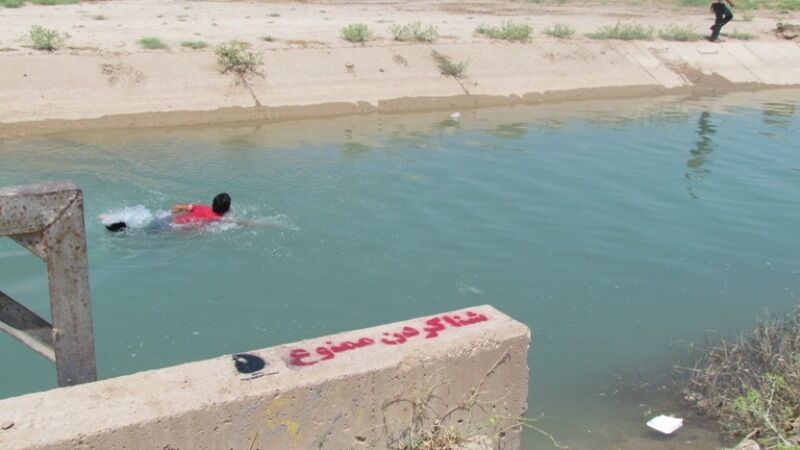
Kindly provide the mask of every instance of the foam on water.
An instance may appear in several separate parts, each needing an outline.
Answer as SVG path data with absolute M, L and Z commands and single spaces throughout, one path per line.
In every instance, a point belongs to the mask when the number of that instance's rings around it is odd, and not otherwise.
M 98 216 L 103 225 L 108 225 L 119 222 L 125 222 L 128 227 L 137 229 L 145 228 L 150 225 L 156 220 L 167 217 L 170 213 L 166 211 L 157 210 L 155 213 L 150 211 L 148 208 L 140 204 L 141 205 L 125 206 L 109 210 Z

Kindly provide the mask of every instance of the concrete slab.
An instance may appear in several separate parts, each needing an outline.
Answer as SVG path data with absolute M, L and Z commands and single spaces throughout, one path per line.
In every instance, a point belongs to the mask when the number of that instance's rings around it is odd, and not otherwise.
M 487 436 L 507 450 L 519 449 L 520 429 L 513 426 L 526 409 L 528 379 L 527 352 L 530 341 L 529 329 L 490 306 L 479 307 L 244 353 L 0 401 L 0 448 L 5 450 L 40 449 L 277 449 L 386 449 L 406 438 L 410 432 L 428 429 L 435 420 L 465 436 Z

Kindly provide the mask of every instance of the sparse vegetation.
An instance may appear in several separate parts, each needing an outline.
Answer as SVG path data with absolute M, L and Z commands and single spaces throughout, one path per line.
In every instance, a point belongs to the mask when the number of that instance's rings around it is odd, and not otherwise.
M 549 36 L 561 39 L 566 39 L 571 37 L 575 32 L 574 28 L 564 24 L 556 24 L 551 27 L 544 30 L 544 33 Z
M 746 10 L 755 10 L 759 9 L 777 11 L 793 11 L 800 10 L 800 0 L 741 0 L 735 2 L 737 9 L 741 11 Z M 704 0 L 679 0 L 679 2 L 682 6 L 697 7 L 708 7 L 708 1 Z
M 249 45 L 243 42 L 234 40 L 223 43 L 217 47 L 215 52 L 218 59 L 218 65 L 221 73 L 225 73 L 232 72 L 241 78 L 249 74 L 258 74 L 258 67 L 263 64 L 263 55 L 250 50 Z
M 100 14 L 93 16 L 93 19 L 96 20 L 100 21 L 107 20 L 107 17 L 101 14 Z
M 196 50 L 205 48 L 209 45 L 207 43 L 201 40 L 197 40 L 195 41 L 185 41 L 181 42 L 181 46 L 186 48 L 190 48 Z
M 759 322 L 751 334 L 739 337 L 733 342 L 723 341 L 705 350 L 701 359 L 691 368 L 683 368 L 689 375 L 689 380 L 682 393 L 686 402 L 705 416 L 717 420 L 724 430 L 736 437 L 748 436 L 756 440 L 767 449 L 800 449 L 800 305 L 793 313 L 784 318 L 768 318 Z
M 464 440 L 454 429 L 441 426 L 437 421 L 432 425 L 431 430 L 426 430 L 418 432 L 409 432 L 403 439 L 389 450 L 457 450 Z
M 82 0 L 28 0 L 30 3 L 42 5 L 48 5 L 71 4 L 78 3 Z M 26 0 L 0 0 L 0 7 L 13 8 L 18 8 L 25 4 Z
M 82 0 L 28 0 L 30 3 L 42 5 L 53 5 L 74 4 L 78 3 Z
M 659 36 L 663 39 L 669 41 L 680 41 L 682 42 L 697 41 L 703 38 L 703 36 L 695 31 L 691 26 L 681 26 L 676 24 L 672 24 L 661 30 L 660 29 Z
M 467 66 L 467 62 L 453 62 L 451 58 L 445 55 L 443 55 L 433 50 L 432 57 L 435 59 L 440 70 L 443 75 L 447 75 L 456 78 L 462 78 L 465 70 Z
M 742 21 L 746 22 L 750 22 L 754 19 L 754 15 L 750 12 L 744 11 L 740 16 Z
M 735 29 L 731 32 L 721 33 L 721 36 L 737 40 L 751 40 L 755 38 L 754 34 L 744 32 L 740 32 Z
M 476 29 L 476 33 L 486 36 L 493 39 L 499 39 L 513 41 L 524 41 L 529 39 L 533 31 L 532 27 L 527 24 L 521 24 L 508 21 L 498 26 L 481 25 Z
M 399 41 L 416 41 L 431 42 L 436 41 L 439 37 L 437 26 L 429 25 L 425 26 L 419 20 L 405 25 L 393 25 L 391 28 L 394 40 Z
M 48 51 L 53 51 L 61 47 L 69 36 L 67 33 L 61 33 L 53 29 L 45 28 L 34 24 L 29 31 L 29 38 L 34 49 Z
M 274 37 L 270 35 L 265 35 L 267 36 L 262 37 L 262 40 L 268 42 L 272 42 L 276 39 Z
M 279 17 L 282 15 L 278 13 L 272 13 L 268 15 L 270 16 L 268 17 Z
M 344 39 L 350 42 L 364 42 L 372 38 L 373 35 L 366 24 L 358 23 L 348 25 L 341 30 L 341 34 Z
M 153 50 L 160 49 L 166 49 L 169 47 L 162 41 L 156 37 L 143 37 L 138 40 L 139 45 L 143 48 Z
M 616 39 L 623 40 L 652 40 L 654 35 L 654 28 L 651 26 L 645 26 L 634 23 L 623 24 L 618 22 L 617 24 L 602 27 L 596 31 L 586 35 L 590 38 L 600 40 Z

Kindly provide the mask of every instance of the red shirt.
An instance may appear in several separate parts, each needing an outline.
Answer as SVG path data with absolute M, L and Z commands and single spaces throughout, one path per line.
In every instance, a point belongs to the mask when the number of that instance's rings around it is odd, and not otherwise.
M 196 205 L 192 204 L 189 212 L 175 217 L 173 219 L 174 224 L 203 223 L 207 223 L 219 220 L 223 217 L 213 211 L 210 207 L 203 205 Z

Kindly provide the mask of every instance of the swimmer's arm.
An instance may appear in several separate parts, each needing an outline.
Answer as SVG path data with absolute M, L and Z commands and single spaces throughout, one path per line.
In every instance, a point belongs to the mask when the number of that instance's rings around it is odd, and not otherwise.
M 173 214 L 185 213 L 190 212 L 192 208 L 192 204 L 176 204 L 171 210 Z

